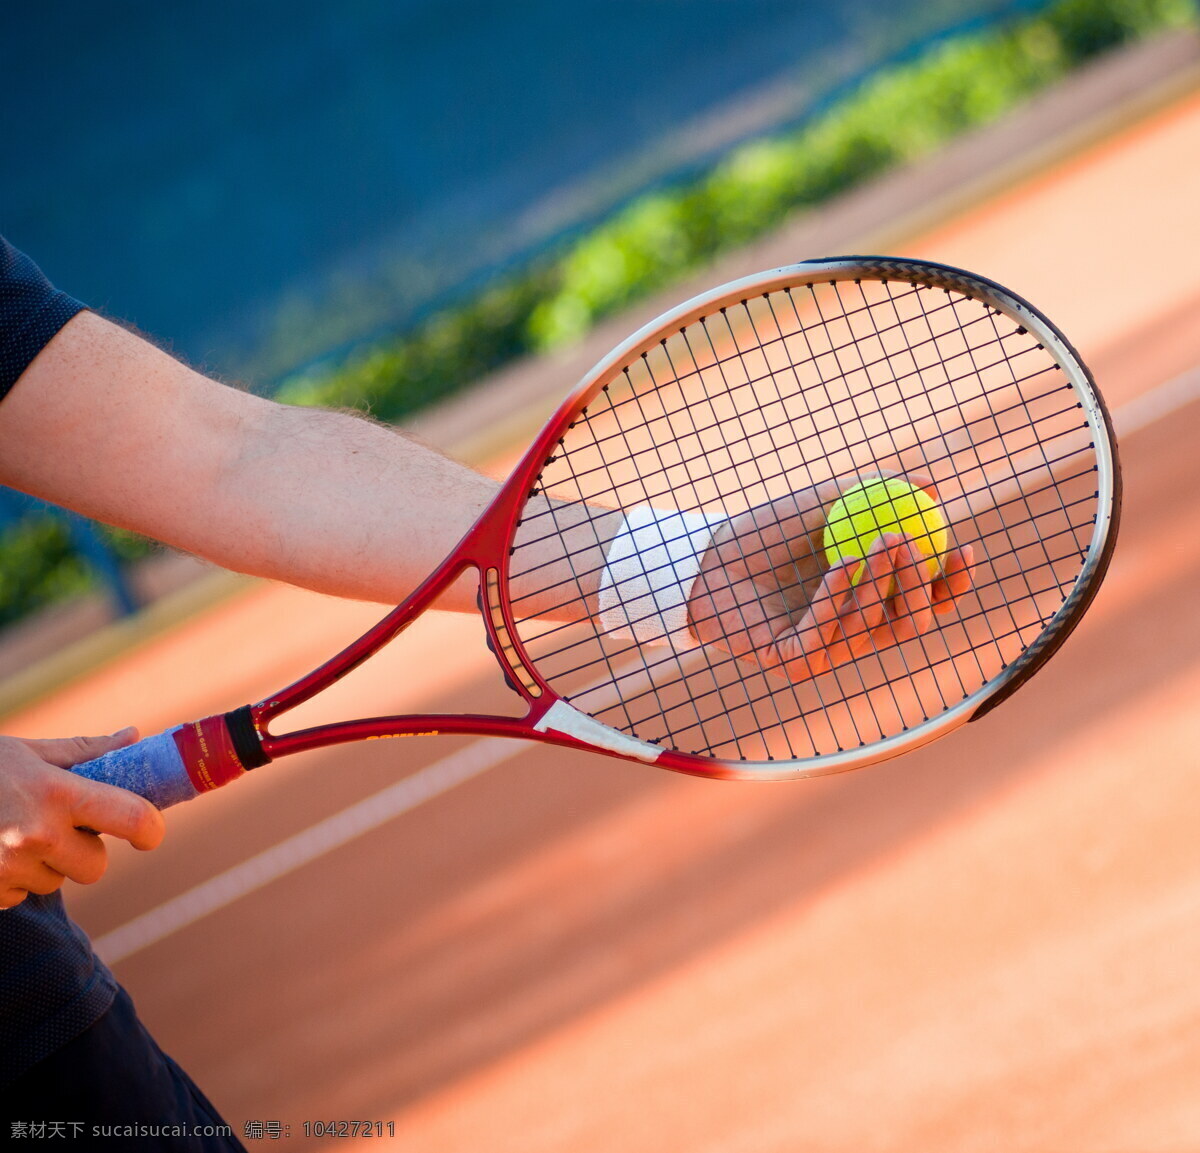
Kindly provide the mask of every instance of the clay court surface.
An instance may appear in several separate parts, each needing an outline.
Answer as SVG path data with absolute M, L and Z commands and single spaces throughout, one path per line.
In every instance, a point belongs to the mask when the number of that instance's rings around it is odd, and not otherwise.
M 443 1153 L 758 1153 L 806 1150 L 1194 1151 L 1200 1149 L 1200 616 L 1196 595 L 1200 532 L 1200 270 L 1200 98 L 1193 94 L 896 250 L 978 270 L 1023 294 L 1056 320 L 1083 353 L 1117 415 L 1127 484 L 1123 534 L 1109 579 L 1088 619 L 1041 676 L 992 716 L 913 757 L 844 777 L 777 785 L 705 782 L 540 747 L 419 738 L 307 753 L 168 815 L 168 841 L 152 856 L 117 851 L 104 883 L 68 894 L 76 918 L 102 942 L 160 1042 L 188 1068 L 240 1132 L 245 1120 L 280 1121 L 292 1149 L 355 1144 L 305 1138 L 304 1122 L 393 1121 L 395 1148 Z M 382 613 L 283 588 L 255 586 L 7 723 L 28 736 L 111 730 L 133 720 L 146 732 L 260 698 L 331 653 Z M 321 714 L 500 708 L 504 695 L 474 621 L 439 614 L 332 693 Z M 414 808 L 390 786 L 433 765 L 422 781 L 476 774 Z M 349 809 L 341 825 L 313 826 Z

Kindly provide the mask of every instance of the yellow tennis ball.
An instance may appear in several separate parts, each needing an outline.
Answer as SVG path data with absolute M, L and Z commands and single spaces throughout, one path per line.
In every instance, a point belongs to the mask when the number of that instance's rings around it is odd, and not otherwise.
M 928 560 L 930 576 L 935 578 L 940 572 L 940 557 L 946 550 L 948 541 L 946 523 L 936 502 L 922 489 L 899 477 L 869 479 L 845 491 L 830 509 L 824 531 L 823 541 L 827 562 L 832 566 L 851 558 L 864 558 L 876 540 L 885 533 L 905 533 Z

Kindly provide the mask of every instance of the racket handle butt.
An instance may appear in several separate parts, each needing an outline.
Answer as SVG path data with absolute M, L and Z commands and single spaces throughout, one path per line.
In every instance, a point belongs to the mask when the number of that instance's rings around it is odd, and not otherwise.
M 186 767 L 175 735 L 180 729 L 171 729 L 74 766 L 71 772 L 92 780 L 126 789 L 140 795 L 161 810 L 195 797 L 198 791 Z

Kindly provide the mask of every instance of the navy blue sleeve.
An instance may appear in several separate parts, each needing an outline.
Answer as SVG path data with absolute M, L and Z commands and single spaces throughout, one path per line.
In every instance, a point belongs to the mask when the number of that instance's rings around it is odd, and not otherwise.
M 0 237 L 0 400 L 4 397 L 32 361 L 59 330 L 85 306 L 53 287 L 33 262 Z

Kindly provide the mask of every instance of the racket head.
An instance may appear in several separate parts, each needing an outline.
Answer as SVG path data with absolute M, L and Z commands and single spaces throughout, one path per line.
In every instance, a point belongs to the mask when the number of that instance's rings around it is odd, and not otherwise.
M 1033 675 L 1069 635 L 1094 597 L 1116 544 L 1122 481 L 1111 419 L 1088 370 L 1062 333 L 1032 305 L 991 280 L 933 262 L 868 256 L 809 261 L 740 280 L 688 301 L 640 330 L 596 365 L 542 432 L 496 502 L 508 510 L 487 528 L 496 561 L 480 563 L 487 627 L 517 690 L 529 701 L 532 735 L 605 750 L 693 775 L 760 780 L 813 776 L 863 767 L 914 749 L 989 711 Z M 548 495 L 573 517 L 642 504 L 731 517 L 810 485 L 882 471 L 932 476 L 957 545 L 972 544 L 978 557 L 974 586 L 953 612 L 920 637 L 798 684 L 739 662 L 713 645 L 688 652 L 644 648 L 603 635 L 586 610 L 585 572 L 555 591 L 574 624 L 549 623 L 525 609 L 513 586 L 532 579 L 524 564 L 543 533 L 555 531 L 556 514 L 534 509 Z

